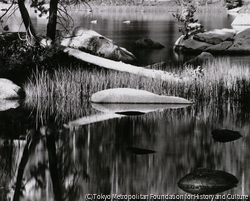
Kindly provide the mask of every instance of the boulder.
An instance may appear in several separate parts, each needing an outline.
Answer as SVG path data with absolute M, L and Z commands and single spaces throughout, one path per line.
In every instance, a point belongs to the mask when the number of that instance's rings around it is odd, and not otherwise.
M 199 41 L 193 39 L 193 37 L 186 39 L 184 39 L 184 36 L 181 36 L 177 41 L 175 44 L 175 48 L 174 46 L 175 51 L 188 52 L 202 52 L 209 47 L 213 45 L 211 44 Z
M 234 42 L 232 46 L 227 49 L 227 51 L 231 52 L 235 52 L 250 53 L 250 28 L 247 29 L 243 31 L 238 33 L 234 38 Z
M 97 92 L 91 96 L 91 102 L 98 103 L 137 103 L 154 104 L 158 103 L 164 104 L 162 103 L 169 104 L 191 104 L 191 102 L 183 98 L 173 96 L 169 96 L 159 95 L 143 90 L 134 89 L 128 88 L 116 88 L 112 89 L 109 89 Z
M 216 45 L 213 45 L 205 49 L 205 51 L 214 53 L 225 52 L 226 52 L 228 48 L 232 46 L 233 42 L 234 41 L 225 41 L 223 42 L 222 42 Z
M 228 29 L 220 29 L 222 30 L 217 30 L 201 33 L 197 33 L 199 34 L 194 35 L 193 39 L 196 40 L 203 42 L 204 42 L 215 45 L 225 41 L 233 41 L 234 39 L 235 31 L 232 31 Z
M 164 48 L 164 46 L 163 45 L 156 41 L 154 41 L 148 38 L 143 38 L 141 39 L 140 39 L 134 42 L 132 46 L 134 48 L 144 48 L 157 49 Z
M 25 97 L 25 93 L 22 89 L 22 88 L 18 86 L 11 81 L 7 79 L 3 78 L 0 78 L 0 99 L 18 99 L 23 98 Z
M 176 41 L 174 49 L 175 51 L 188 52 L 192 53 L 197 52 L 204 52 L 204 51 L 212 53 L 221 54 L 225 54 L 229 53 L 240 54 L 245 53 L 250 54 L 250 28 L 248 28 L 236 34 L 235 35 L 236 31 L 231 29 L 227 29 L 215 30 L 214 31 L 197 34 L 192 37 L 188 39 L 184 39 L 184 36 L 182 36 Z
M 214 194 L 222 192 L 230 189 L 236 187 L 238 182 L 237 178 L 233 175 L 223 171 L 216 170 L 212 170 L 205 168 L 200 168 L 190 173 L 183 177 L 178 183 L 179 188 L 180 188 L 186 192 L 194 194 Z
M 208 62 L 212 61 L 214 58 L 212 54 L 207 52 L 203 52 L 196 57 L 195 58 L 188 61 L 184 64 L 184 66 L 191 65 L 201 65 Z
M 82 51 L 90 53 L 94 55 L 117 61 L 121 61 L 125 63 L 133 63 L 137 62 L 135 56 L 124 48 L 120 47 L 113 41 L 107 38 L 92 30 L 85 29 L 81 27 L 77 27 L 72 31 L 71 35 L 65 36 L 61 41 L 61 45 L 64 46 L 70 47 L 82 50 Z

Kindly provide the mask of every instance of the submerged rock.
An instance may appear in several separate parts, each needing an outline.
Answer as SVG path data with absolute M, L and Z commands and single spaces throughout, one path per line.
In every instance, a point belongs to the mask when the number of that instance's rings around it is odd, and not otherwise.
M 236 187 L 238 182 L 237 178 L 233 175 L 223 171 L 206 169 L 207 168 L 199 168 L 193 172 L 188 174 L 181 179 L 178 183 L 179 188 L 180 188 L 186 192 L 194 194 L 214 194 L 222 192 L 230 189 Z
M 73 31 L 71 35 L 69 36 L 64 37 L 61 42 L 61 45 L 78 49 L 82 50 L 82 51 L 90 53 L 94 55 L 117 61 L 121 61 L 127 63 L 135 63 L 136 61 L 136 57 L 130 52 L 124 48 L 120 47 L 113 41 L 107 38 L 92 30 L 85 29 L 81 27 L 76 27 Z
M 91 100 L 92 102 L 97 103 L 143 103 L 147 104 L 151 103 L 160 103 L 179 104 L 191 104 L 191 102 L 183 98 L 173 96 L 169 96 L 159 95 L 143 90 L 134 89 L 128 88 L 113 88 L 115 89 L 111 89 L 100 91 L 92 95 Z
M 164 46 L 158 42 L 156 41 L 154 41 L 148 38 L 143 38 L 141 39 L 140 39 L 134 42 L 132 46 L 134 48 L 142 48 L 157 49 L 164 48 Z
M 3 78 L 0 78 L 0 99 L 18 99 L 23 98 L 25 97 L 25 93 L 22 89 L 22 88 L 15 84 L 11 81 L 7 79 Z
M 236 140 L 242 137 L 243 137 L 238 131 L 234 131 L 225 129 L 216 129 L 212 131 L 212 136 L 215 141 L 222 142 L 228 142 Z

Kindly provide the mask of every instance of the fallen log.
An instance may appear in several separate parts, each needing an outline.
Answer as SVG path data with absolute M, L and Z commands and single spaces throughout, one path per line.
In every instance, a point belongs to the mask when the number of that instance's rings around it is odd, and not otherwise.
M 87 53 L 83 52 L 79 50 L 67 47 L 63 51 L 69 54 L 69 55 L 86 62 L 102 67 L 109 69 L 130 73 L 151 78 L 155 78 L 160 79 L 166 81 L 183 81 L 184 79 L 176 75 L 175 74 L 160 70 L 149 69 L 142 67 L 135 66 L 121 62 L 119 62 L 107 59 Z

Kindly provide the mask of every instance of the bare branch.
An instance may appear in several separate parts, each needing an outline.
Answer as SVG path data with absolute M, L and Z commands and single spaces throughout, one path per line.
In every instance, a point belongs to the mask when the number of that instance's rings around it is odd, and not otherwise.
M 0 17 L 0 21 L 2 21 L 2 19 L 9 11 L 14 4 L 14 1 L 12 1 L 12 3 L 9 8 L 4 12 L 6 13 L 3 13 Z

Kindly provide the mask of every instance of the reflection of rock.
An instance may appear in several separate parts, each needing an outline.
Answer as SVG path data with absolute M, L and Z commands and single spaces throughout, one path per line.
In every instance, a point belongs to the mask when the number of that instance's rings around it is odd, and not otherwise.
M 181 36 L 176 42 L 174 47 L 175 51 L 188 52 L 207 52 L 223 54 L 224 53 L 249 53 L 250 55 L 250 28 L 236 34 L 236 31 L 232 29 L 226 29 L 216 30 L 208 32 L 202 33 L 197 34 L 187 39 L 184 39 L 184 36 Z
M 100 91 L 92 95 L 91 100 L 92 102 L 97 103 L 142 103 L 146 104 L 151 103 L 151 104 L 155 103 L 170 104 L 191 104 L 191 102 L 183 98 L 172 96 L 170 96 L 158 95 L 147 91 L 128 88 L 113 88 L 115 89 L 111 89 Z
M 226 172 L 222 171 L 206 169 L 207 168 L 200 168 L 195 171 L 186 175 L 178 182 L 178 186 L 183 190 L 189 193 L 196 194 L 214 194 L 228 190 L 237 186 L 238 181 L 236 177 Z
M 18 86 L 11 81 L 7 79 L 1 78 L 0 79 L 0 99 L 15 99 L 24 98 L 25 94 L 23 90 Z
M 139 155 L 150 154 L 157 152 L 156 151 L 145 149 L 133 147 L 126 147 L 125 150 L 131 153 Z
M 184 64 L 184 66 L 191 65 L 203 65 L 201 64 L 206 63 L 212 61 L 214 58 L 212 54 L 207 52 L 203 52 L 196 57 L 195 58 L 188 61 Z
M 61 45 L 79 49 L 92 54 L 106 58 L 117 61 L 122 61 L 126 63 L 134 63 L 136 60 L 135 56 L 124 48 L 120 47 L 113 41 L 107 38 L 92 30 L 85 29 L 81 27 L 76 27 L 73 31 L 71 35 L 72 36 L 64 37 L 61 42 Z
M 212 133 L 213 139 L 219 142 L 228 142 L 236 140 L 242 137 L 242 136 L 238 131 L 234 131 L 225 129 L 216 129 L 212 131 Z
M 160 110 L 171 108 L 173 109 L 176 108 L 181 108 L 186 107 L 189 105 L 187 104 L 109 104 L 111 103 L 106 104 L 104 103 L 100 104 L 96 103 L 92 103 L 92 107 L 99 111 L 106 113 L 114 113 L 126 115 L 126 113 L 128 114 L 130 113 L 128 112 L 141 114 L 150 112 Z
M 132 47 L 135 48 L 146 48 L 155 49 L 164 48 L 164 46 L 163 45 L 156 41 L 154 41 L 148 38 L 143 38 L 141 39 L 140 39 L 134 42 Z
M 3 111 L 10 110 L 8 109 L 13 109 L 17 108 L 20 104 L 19 105 L 19 100 L 4 100 L 6 99 L 2 100 L 0 98 L 0 112 Z
M 83 117 L 70 122 L 68 124 L 64 124 L 64 126 L 65 128 L 76 127 L 89 124 L 98 122 L 102 122 L 106 120 L 118 118 L 124 117 L 124 115 L 117 114 L 113 113 L 106 113 L 102 114 L 97 114 Z

